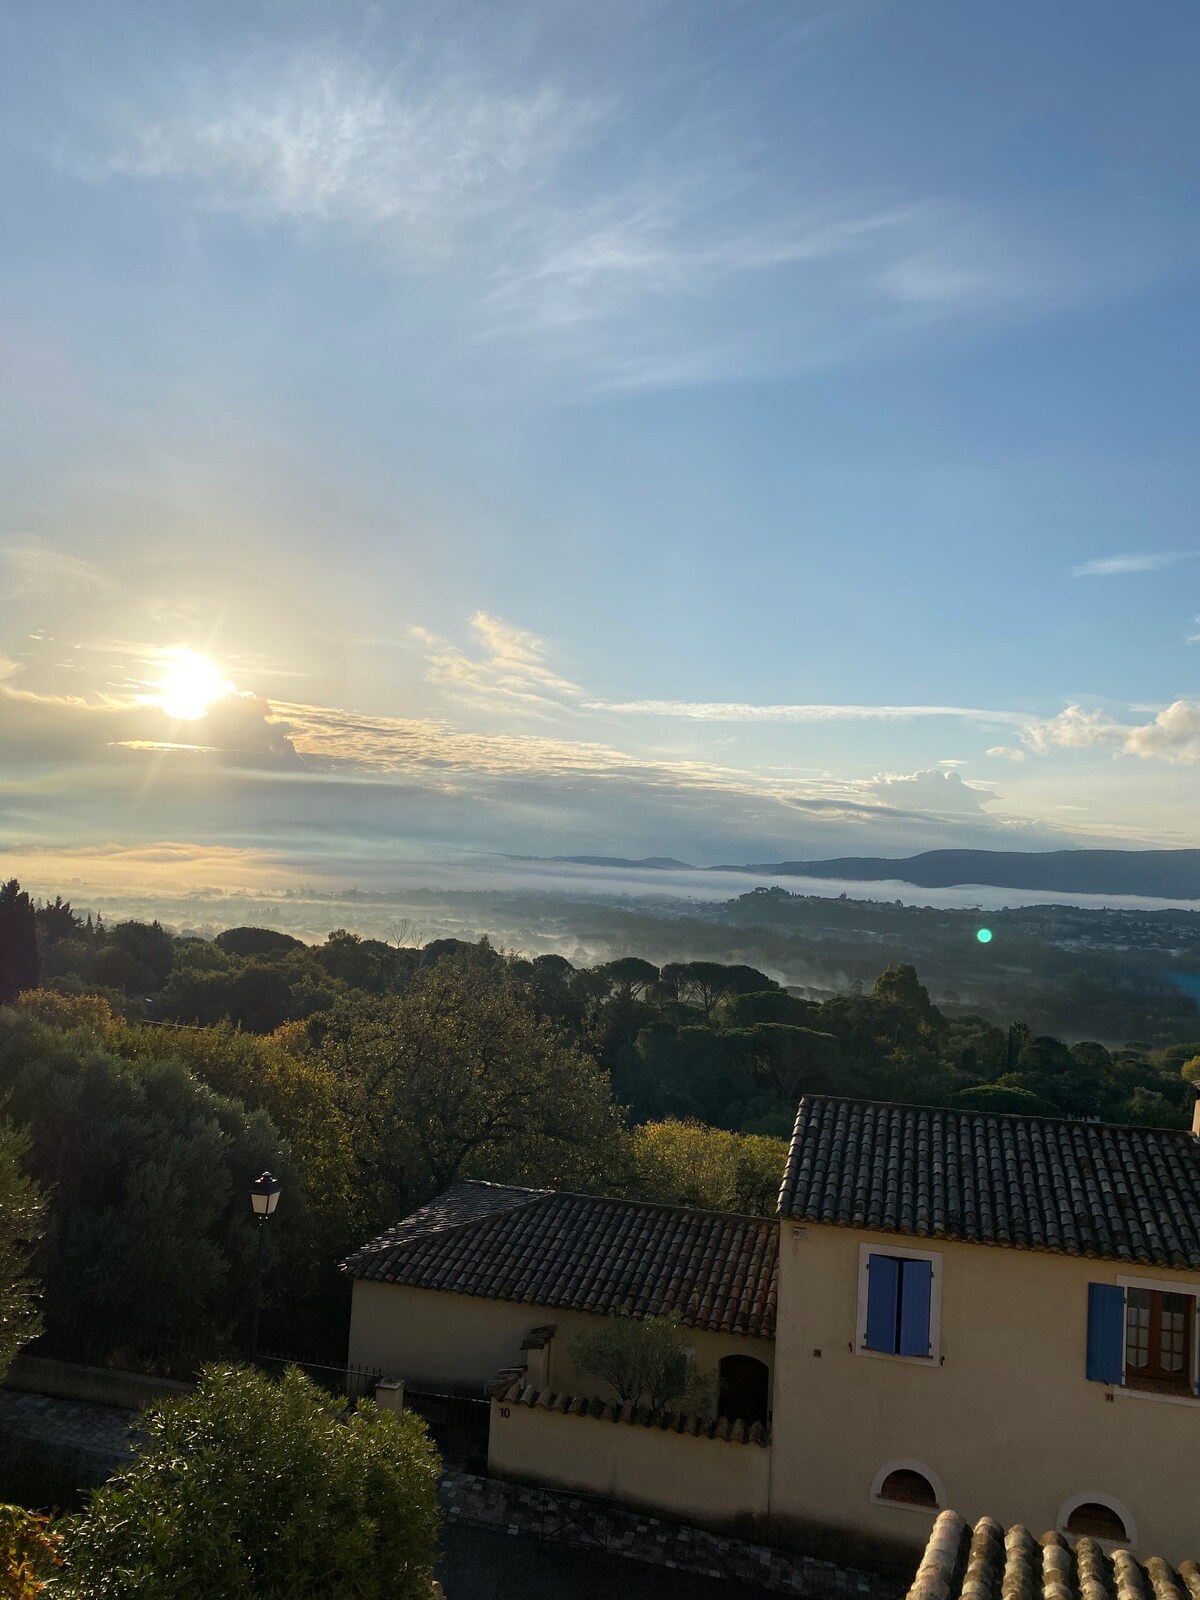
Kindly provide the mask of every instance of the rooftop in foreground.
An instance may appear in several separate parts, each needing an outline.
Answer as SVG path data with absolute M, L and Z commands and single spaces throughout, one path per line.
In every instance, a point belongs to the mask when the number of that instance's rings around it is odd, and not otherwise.
M 1140 1562 L 1127 1550 L 1103 1546 L 1093 1538 L 1079 1538 L 1073 1549 L 1059 1533 L 1047 1533 L 1037 1540 L 1021 1525 L 1005 1530 L 998 1522 L 984 1517 L 972 1528 L 951 1510 L 937 1517 L 907 1600 L 1110 1600 L 1115 1595 L 1118 1600 L 1200 1600 L 1200 1567 L 1195 1560 L 1185 1560 L 1177 1570 L 1157 1556 Z

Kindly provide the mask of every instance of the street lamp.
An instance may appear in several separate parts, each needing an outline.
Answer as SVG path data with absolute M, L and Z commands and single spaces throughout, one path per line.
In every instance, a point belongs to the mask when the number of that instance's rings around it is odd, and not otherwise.
M 250 1348 L 250 1361 L 257 1361 L 264 1246 L 264 1226 L 276 1209 L 282 1185 L 269 1171 L 264 1171 L 252 1185 L 250 1194 L 252 1210 L 257 1220 L 257 1244 L 254 1304 Z

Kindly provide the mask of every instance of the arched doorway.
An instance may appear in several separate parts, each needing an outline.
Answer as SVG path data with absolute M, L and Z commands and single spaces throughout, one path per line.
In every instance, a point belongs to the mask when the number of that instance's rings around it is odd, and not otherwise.
M 768 1419 L 769 1385 L 770 1377 L 768 1365 L 756 1358 L 743 1355 L 732 1355 L 722 1358 L 719 1364 L 719 1388 L 718 1413 L 732 1421 L 740 1419 L 748 1425 L 758 1422 L 765 1425 Z

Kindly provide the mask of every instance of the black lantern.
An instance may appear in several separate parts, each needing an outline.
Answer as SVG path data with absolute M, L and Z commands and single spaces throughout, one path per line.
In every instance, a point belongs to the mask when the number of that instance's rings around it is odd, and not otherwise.
M 257 1360 L 264 1246 L 264 1226 L 276 1209 L 282 1185 L 269 1171 L 264 1171 L 252 1185 L 250 1194 L 252 1210 L 257 1220 L 257 1242 L 254 1301 L 250 1345 L 250 1361 Z

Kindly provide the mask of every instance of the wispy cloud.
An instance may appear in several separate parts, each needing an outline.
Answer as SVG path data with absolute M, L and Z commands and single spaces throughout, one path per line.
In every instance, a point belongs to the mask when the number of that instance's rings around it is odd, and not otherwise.
M 939 323 L 1049 306 L 1078 289 L 1078 275 L 1037 241 L 955 197 L 863 183 L 823 184 L 782 163 L 716 110 L 696 111 L 694 96 L 637 98 L 636 85 L 586 92 L 564 74 L 469 48 L 460 41 L 393 54 L 385 68 L 350 48 L 250 56 L 232 73 L 184 76 L 156 106 L 132 105 L 124 122 L 74 163 L 94 177 L 151 184 L 199 208 L 265 224 L 356 235 L 374 270 L 382 266 L 444 274 L 448 264 L 464 301 L 456 310 L 459 345 L 481 360 L 501 340 L 541 370 L 583 372 L 589 391 L 658 387 L 825 366 L 854 360 Z
M 43 593 L 60 593 L 65 590 L 108 590 L 114 586 L 111 576 L 82 558 L 48 548 L 36 540 L 15 537 L 9 541 L 0 544 L 0 599 L 5 600 Z
M 107 159 L 111 176 L 185 183 L 200 205 L 257 221 L 338 224 L 371 231 L 386 229 L 390 246 L 411 260 L 440 255 L 456 245 L 465 226 L 520 205 L 554 167 L 563 150 L 600 112 L 600 106 L 578 98 L 569 102 L 552 87 L 512 93 L 461 72 L 394 84 L 386 76 L 335 58 L 302 55 L 275 67 L 256 60 L 224 86 L 198 80 L 173 114 L 135 126 Z
M 1200 556 L 1200 551 L 1176 551 L 1172 552 L 1154 552 L 1120 555 L 1092 560 L 1074 568 L 1072 575 L 1076 577 L 1109 576 L 1158 571 L 1176 564 Z
M 898 721 L 921 718 L 957 718 L 984 724 L 1023 726 L 1028 720 L 1027 715 L 1019 712 L 947 705 L 834 704 L 769 704 L 648 700 L 627 702 L 588 700 L 583 702 L 585 709 L 606 711 L 614 714 L 676 718 L 688 720 L 730 722 L 831 722 L 865 720 Z

